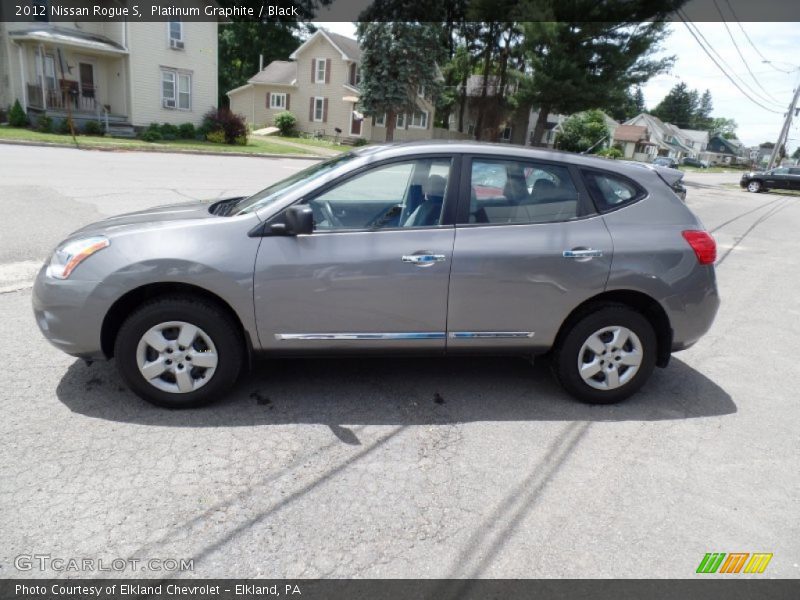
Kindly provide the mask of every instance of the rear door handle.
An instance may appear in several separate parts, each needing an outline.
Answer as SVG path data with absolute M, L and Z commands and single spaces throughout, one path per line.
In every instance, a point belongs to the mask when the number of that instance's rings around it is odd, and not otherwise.
M 446 259 L 445 255 L 437 254 L 415 254 L 413 255 L 403 255 L 401 258 L 402 262 L 406 263 L 410 263 L 420 267 L 429 267 L 438 262 L 444 262 Z
M 567 250 L 563 251 L 562 256 L 565 258 L 582 258 L 603 257 L 603 251 L 594 249 L 574 249 L 572 250 Z

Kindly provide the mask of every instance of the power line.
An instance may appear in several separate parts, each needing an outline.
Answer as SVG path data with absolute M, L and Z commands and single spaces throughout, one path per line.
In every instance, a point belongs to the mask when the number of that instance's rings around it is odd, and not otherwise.
M 758 87 L 764 91 L 764 97 L 780 104 L 780 100 L 771 95 L 757 79 L 751 69 L 740 49 L 725 19 L 725 17 L 717 1 L 718 0 L 712 0 L 721 18 L 727 32 L 741 60 L 753 80 Z
M 725 0 L 727 5 L 739 27 L 747 40 L 761 59 L 773 69 L 780 72 L 787 73 L 787 74 L 792 72 L 774 66 L 771 61 L 766 58 L 754 44 L 736 15 L 736 14 L 729 0 Z
M 765 110 L 775 114 L 784 114 L 781 112 L 773 109 L 766 106 L 759 101 L 751 97 L 727 72 L 705 46 L 696 33 L 692 29 L 686 19 L 682 11 L 678 10 L 677 13 L 688 30 L 698 43 L 706 54 L 714 63 L 717 67 L 742 94 L 753 103 Z
M 734 72 L 723 57 L 715 50 L 713 45 L 709 42 L 697 25 L 688 20 L 680 9 L 678 12 L 687 28 L 691 25 L 690 31 L 701 46 L 706 53 L 710 55 L 709 50 L 716 56 L 715 64 L 731 79 L 728 71 Z M 781 103 L 770 100 L 755 90 L 740 77 L 738 82 L 742 85 L 736 84 L 737 88 L 744 92 L 740 87 L 743 86 L 754 96 L 760 101 L 774 106 L 771 108 L 778 108 L 782 107 Z M 698 39 L 697 35 L 701 38 L 705 45 Z

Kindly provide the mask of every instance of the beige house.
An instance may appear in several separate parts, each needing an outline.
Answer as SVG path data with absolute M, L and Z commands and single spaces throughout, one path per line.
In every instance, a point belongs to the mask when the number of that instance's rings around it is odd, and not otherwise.
M 132 135 L 133 127 L 147 126 L 152 122 L 180 124 L 187 122 L 199 125 L 205 112 L 217 105 L 217 22 L 174 22 L 167 23 L 89 22 L 52 23 L 46 22 L 0 23 L 0 106 L 6 107 L 19 100 L 33 120 L 43 113 L 55 119 L 64 119 L 70 112 L 77 123 L 94 120 L 107 124 L 111 133 Z
M 242 86 L 227 92 L 232 110 L 242 115 L 254 129 L 274 125 L 274 116 L 286 109 L 297 117 L 299 130 L 306 133 L 352 140 L 358 138 L 382 142 L 385 138 L 385 116 L 365 117 L 359 112 L 361 51 L 355 40 L 320 28 L 292 54 L 289 61 L 273 61 Z M 411 114 L 398 116 L 394 140 L 429 139 L 433 137 L 434 106 L 422 93 L 417 100 L 418 110 Z

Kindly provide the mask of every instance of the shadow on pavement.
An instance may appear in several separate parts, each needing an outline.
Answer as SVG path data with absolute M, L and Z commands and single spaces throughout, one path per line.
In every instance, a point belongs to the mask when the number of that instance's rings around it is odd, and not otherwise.
M 644 389 L 619 406 L 592 406 L 579 403 L 563 392 L 549 371 L 547 360 L 538 359 L 535 366 L 517 357 L 419 358 L 361 358 L 269 360 L 257 363 L 253 371 L 243 377 L 227 397 L 210 406 L 191 410 L 173 411 L 153 407 L 127 390 L 112 363 L 96 363 L 89 367 L 79 360 L 70 366 L 57 387 L 57 396 L 71 411 L 91 417 L 120 422 L 175 427 L 251 426 L 300 423 L 328 425 L 343 443 L 359 444 L 342 425 L 410 425 L 489 421 L 645 421 L 696 418 L 736 413 L 736 406 L 728 393 L 708 378 L 674 356 L 668 369 L 657 369 Z

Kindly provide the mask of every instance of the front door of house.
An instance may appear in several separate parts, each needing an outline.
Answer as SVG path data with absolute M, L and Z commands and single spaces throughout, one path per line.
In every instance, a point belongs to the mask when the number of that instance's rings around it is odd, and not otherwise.
M 93 102 L 95 95 L 94 66 L 90 63 L 80 62 L 79 67 L 80 85 L 81 103 L 82 107 L 87 102 Z
M 362 123 L 363 119 L 357 118 L 355 114 L 355 111 L 351 111 L 351 119 L 350 134 L 353 135 L 360 136 L 362 129 Z

